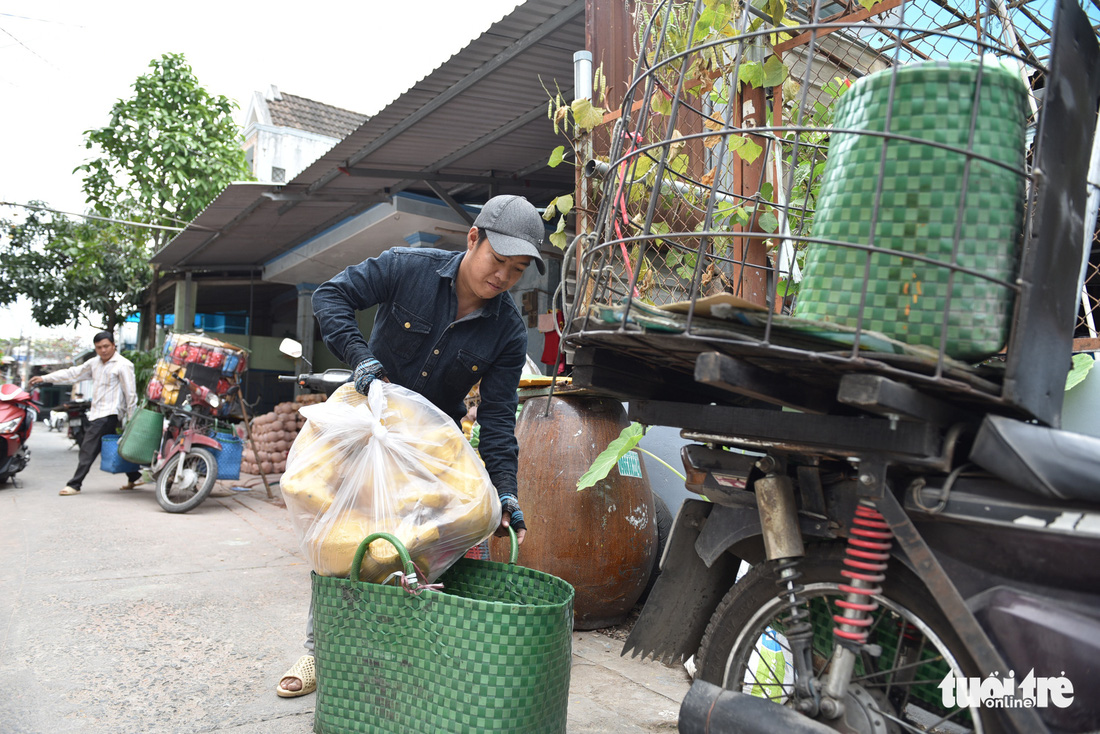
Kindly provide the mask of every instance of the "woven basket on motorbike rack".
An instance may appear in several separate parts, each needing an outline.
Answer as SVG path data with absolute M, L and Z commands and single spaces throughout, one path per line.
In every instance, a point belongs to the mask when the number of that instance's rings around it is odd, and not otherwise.
M 313 612 L 318 688 L 314 732 L 337 732 L 516 732 L 565 732 L 568 701 L 574 590 L 567 582 L 548 574 L 515 565 L 515 537 L 511 564 L 461 559 L 439 579 L 443 591 L 418 586 L 409 554 L 395 536 L 379 533 L 368 536 L 359 546 L 351 568 L 359 569 L 368 545 L 381 538 L 395 545 L 402 561 L 409 587 L 368 583 L 313 574 Z
M 838 323 L 882 333 L 907 343 L 939 348 L 947 310 L 946 354 L 953 357 L 976 360 L 1000 350 L 1006 341 L 1014 294 L 1006 285 L 949 268 L 957 236 L 957 265 L 1009 283 L 1014 279 L 1024 215 L 1024 170 L 1026 90 L 1018 72 L 990 62 L 932 61 L 881 71 L 858 80 L 837 104 L 834 125 L 833 132 L 816 208 L 813 239 L 895 250 L 933 259 L 929 262 L 816 241 L 810 243 L 795 313 L 801 318 Z M 971 140 L 973 99 L 980 100 Z M 1000 166 L 975 156 L 996 160 Z M 866 284 L 866 302 L 860 305 Z
M 117 474 L 140 471 L 141 467 L 137 464 L 127 461 L 119 455 L 118 446 L 120 436 L 113 434 L 102 436 L 101 443 L 101 458 L 100 469 L 105 472 Z
M 137 410 L 128 422 L 118 443 L 118 451 L 121 457 L 136 464 L 150 465 L 159 446 L 162 435 L 164 416 L 160 413 L 146 408 L 142 408 Z
M 240 470 L 243 451 L 243 442 L 233 434 L 217 432 L 214 438 L 222 445 L 222 449 L 216 452 L 218 470 L 217 479 L 238 479 L 240 475 Z

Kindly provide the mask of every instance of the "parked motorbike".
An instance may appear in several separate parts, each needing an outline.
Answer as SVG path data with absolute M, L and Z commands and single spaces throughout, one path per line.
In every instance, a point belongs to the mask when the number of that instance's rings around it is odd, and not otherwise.
M 279 382 L 293 382 L 302 388 L 327 395 L 331 395 L 338 387 L 352 380 L 352 373 L 349 369 L 333 368 L 320 373 L 305 372 L 296 376 L 288 375 L 278 375 Z M 302 345 L 295 340 L 287 338 L 282 341 L 279 348 L 280 352 L 295 359 L 302 359 Z M 307 360 L 306 365 L 311 367 Z
M 682 428 L 688 488 L 706 497 L 681 506 L 662 557 L 660 575 L 623 649 L 671 662 L 696 655 L 697 676 L 680 709 L 680 732 L 1086 732 L 1100 724 L 1100 439 L 1059 429 L 1084 271 L 1096 226 L 1096 207 L 1086 197 L 1089 162 L 1100 171 L 1100 145 L 1094 146 L 1100 65 L 1095 25 L 1074 1 L 1060 0 L 1045 28 L 1041 66 L 1016 33 L 1036 16 L 991 2 L 980 50 L 913 3 L 867 23 L 819 6 L 776 29 L 746 12 L 754 27 L 695 47 L 666 46 L 713 22 L 709 3 L 693 7 L 659 3 L 634 83 L 613 136 L 610 163 L 590 165 L 606 175 L 593 235 L 586 236 L 564 345 L 574 353 L 573 384 L 626 399 L 633 421 Z M 830 128 L 823 88 L 840 76 L 941 58 L 942 67 L 989 52 L 1039 116 L 1028 125 L 1028 153 L 999 172 L 1020 182 L 1020 227 L 1009 227 L 1010 275 L 989 276 L 987 257 L 963 266 L 963 219 L 999 216 L 966 194 L 966 176 L 979 176 L 972 140 L 949 144 L 950 135 L 983 128 L 976 100 L 991 93 L 992 75 L 966 89 L 975 111 L 962 125 L 937 129 L 933 144 L 967 159 L 964 179 L 938 180 L 904 201 L 890 199 L 924 165 L 947 166 L 939 152 L 902 174 L 918 136 L 884 126 L 862 132 L 858 115 Z M 800 106 L 784 110 L 779 89 L 746 83 L 736 105 L 721 106 L 725 80 L 705 77 L 714 90 L 704 110 L 674 95 L 711 65 L 727 58 L 749 65 L 765 36 L 799 62 Z M 1009 295 L 1002 312 L 1007 348 L 982 361 L 956 356 L 948 332 L 980 302 L 949 287 L 972 277 Z M 874 154 L 861 172 L 851 168 L 836 200 L 810 179 L 867 140 Z M 927 344 L 882 332 L 906 320 L 935 287 L 940 301 Z M 807 317 L 807 280 L 794 296 L 795 270 L 802 264 L 814 277 L 828 276 L 829 319 Z M 900 249 L 931 234 L 932 192 L 947 201 L 946 255 Z M 849 271 L 794 256 L 808 242 L 823 259 L 841 250 L 856 252 Z M 705 135 L 719 140 L 698 170 L 681 158 Z M 932 87 L 938 99 L 961 81 L 964 65 L 955 65 Z M 751 144 L 760 148 L 760 170 L 729 154 Z M 873 322 L 871 309 L 897 293 L 905 303 Z M 889 105 L 909 92 L 887 74 Z M 851 218 L 827 236 L 822 228 L 838 213 Z M 682 221 L 656 222 L 672 200 Z M 911 121 L 928 109 L 916 104 L 899 115 Z M 896 276 L 876 268 L 900 260 Z M 675 20 L 685 21 L 683 35 L 667 31 Z M 851 303 L 850 316 L 831 317 Z
M 221 452 L 222 444 L 214 437 L 216 425 L 215 415 L 223 400 L 213 389 L 185 377 L 177 377 L 187 387 L 187 392 L 176 406 L 162 406 L 168 415 L 160 445 L 154 456 L 150 471 L 155 480 L 157 501 L 164 510 L 171 513 L 185 513 L 200 505 L 210 495 L 218 475 L 217 452 Z M 240 388 L 235 385 L 228 390 L 228 396 L 232 396 Z
M 30 460 L 30 450 L 27 443 L 41 406 L 33 401 L 30 394 L 18 385 L 7 383 L 0 386 L 0 453 L 0 485 L 6 484 L 17 473 L 23 470 Z
M 51 409 L 47 420 L 45 421 L 49 432 L 57 431 L 61 432 L 67 429 L 68 417 L 66 412 L 59 405 L 58 408 Z
M 66 427 L 66 435 L 78 449 L 82 444 L 84 435 L 90 423 L 87 415 L 91 405 L 91 401 L 85 400 L 74 400 L 60 405 L 57 412 L 63 413 Z

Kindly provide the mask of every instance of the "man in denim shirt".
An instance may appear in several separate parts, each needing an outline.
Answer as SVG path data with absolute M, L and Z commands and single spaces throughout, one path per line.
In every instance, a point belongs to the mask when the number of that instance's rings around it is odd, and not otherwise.
M 356 389 L 365 396 L 373 379 L 385 379 L 420 393 L 458 423 L 467 412 L 463 399 L 480 379 L 479 452 L 502 503 L 502 520 L 496 535 L 506 535 L 511 524 L 521 544 L 527 531 L 517 497 L 518 445 L 515 436 L 516 390 L 526 360 L 527 334 L 521 315 L 509 292 L 533 261 L 541 274 L 546 270 L 538 250 L 545 232 L 541 215 L 524 197 L 502 195 L 488 200 L 467 235 L 467 250 L 459 252 L 422 248 L 393 248 L 344 271 L 316 289 L 312 301 L 324 343 L 332 353 L 354 369 Z M 276 692 L 285 698 L 315 691 L 311 614 L 305 647 L 310 651 L 281 680 Z M 369 344 L 359 331 L 354 312 L 378 306 Z

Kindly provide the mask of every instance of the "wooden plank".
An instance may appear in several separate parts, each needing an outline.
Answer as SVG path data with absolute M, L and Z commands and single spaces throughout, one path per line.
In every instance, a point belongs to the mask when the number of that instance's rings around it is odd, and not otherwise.
M 1100 338 L 1075 338 L 1073 341 L 1073 352 L 1091 352 L 1100 351 Z
M 795 381 L 729 356 L 713 352 L 698 355 L 695 366 L 695 381 L 716 387 L 741 395 L 806 412 L 822 414 L 830 412 L 836 405 L 836 400 L 830 391 L 817 389 L 804 383 Z
M 942 426 L 964 421 L 975 421 L 980 419 L 981 413 L 967 413 L 950 404 L 927 395 L 911 387 L 878 375 L 866 374 L 850 374 L 842 377 L 837 396 L 841 403 L 886 416 L 895 416 L 926 421 Z
M 833 23 L 856 23 L 893 9 L 900 5 L 905 0 L 883 0 L 885 1 L 875 5 L 869 10 L 864 8 L 847 15 L 832 18 L 824 22 Z M 817 38 L 830 34 L 839 28 L 827 28 L 807 32 L 774 46 L 773 51 L 776 55 L 805 44 L 816 35 Z
M 899 422 L 895 425 L 881 418 L 837 416 L 822 416 L 799 413 L 669 401 L 640 400 L 629 403 L 629 419 L 648 425 L 665 425 L 711 435 L 724 436 L 747 443 L 766 445 L 784 449 L 841 456 L 871 454 L 924 459 L 938 457 L 942 442 L 938 432 L 927 423 Z

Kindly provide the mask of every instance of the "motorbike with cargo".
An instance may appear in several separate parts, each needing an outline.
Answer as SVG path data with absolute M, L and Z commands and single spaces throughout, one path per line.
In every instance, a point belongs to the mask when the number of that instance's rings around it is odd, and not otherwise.
M 823 23 L 836 8 L 789 6 L 785 24 L 747 12 L 741 32 L 682 49 L 684 36 L 665 32 L 682 11 L 690 21 L 712 11 L 709 3 L 657 3 L 636 77 L 611 136 L 610 162 L 592 161 L 587 170 L 603 177 L 593 231 L 579 235 L 565 263 L 579 262 L 562 343 L 573 362 L 573 383 L 627 400 L 633 421 L 681 428 L 687 487 L 702 496 L 680 506 L 660 563 L 661 572 L 622 651 L 672 662 L 695 656 L 696 678 L 679 711 L 680 732 L 1087 732 L 1100 724 L 1100 438 L 1061 428 L 1066 381 L 1076 345 L 1097 337 L 1087 308 L 1098 284 L 1082 279 L 1095 265 L 1100 146 L 1095 139 L 1100 80 L 1095 8 L 1061 0 L 1055 3 L 989 4 L 969 24 L 965 7 L 945 22 L 943 4 L 902 3 Z M 765 46 L 782 47 L 801 88 L 744 84 L 740 105 L 694 104 L 686 91 L 694 56 L 751 64 Z M 972 351 L 959 343 L 976 337 L 986 300 L 998 300 L 1003 344 Z M 1019 116 L 1007 160 L 997 160 L 989 123 Z M 971 229 L 987 234 L 1008 221 L 1003 247 L 973 257 Z M 833 119 L 824 119 L 828 81 L 866 75 L 844 92 Z M 997 98 L 999 80 L 1019 98 L 1001 118 L 982 105 Z M 676 161 L 715 138 L 704 167 Z M 986 184 L 1009 186 L 1003 219 Z M 930 98 L 918 104 L 908 83 L 917 72 Z M 749 141 L 761 148 L 755 170 L 741 157 Z M 914 324 L 928 297 L 936 300 L 920 334 Z M 1004 272 L 989 270 L 1003 250 Z M 749 107 L 768 115 L 750 123 Z M 870 157 L 851 164 L 862 145 Z
M 219 472 L 218 457 L 224 446 L 216 437 L 218 411 L 224 400 L 232 399 L 240 389 L 238 385 L 231 386 L 223 398 L 210 385 L 211 380 L 203 380 L 204 368 L 200 365 L 191 365 L 190 376 L 177 376 L 182 386 L 179 399 L 174 405 L 163 404 L 159 407 L 165 415 L 161 439 L 150 466 L 150 472 L 155 480 L 157 501 L 164 510 L 171 513 L 185 513 L 199 506 L 211 494 Z M 218 371 L 206 369 L 216 381 Z

